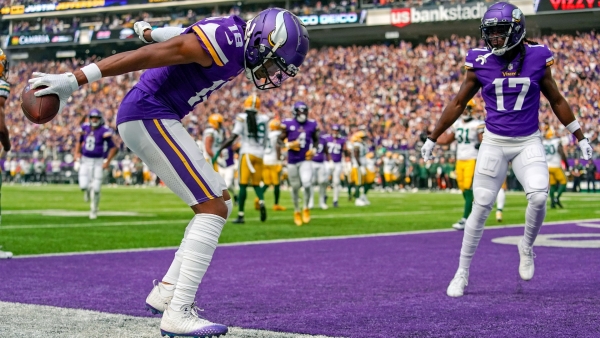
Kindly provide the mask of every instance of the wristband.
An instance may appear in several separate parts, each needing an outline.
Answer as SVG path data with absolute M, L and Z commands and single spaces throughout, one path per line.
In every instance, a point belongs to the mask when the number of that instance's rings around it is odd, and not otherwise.
M 575 120 L 568 125 L 565 127 L 572 133 L 573 133 L 579 129 L 581 128 L 580 125 L 577 120 Z
M 102 74 L 99 68 L 95 63 L 91 63 L 91 64 L 81 68 L 81 70 L 84 74 L 86 77 L 88 81 L 88 83 L 91 83 L 99 80 L 102 78 Z

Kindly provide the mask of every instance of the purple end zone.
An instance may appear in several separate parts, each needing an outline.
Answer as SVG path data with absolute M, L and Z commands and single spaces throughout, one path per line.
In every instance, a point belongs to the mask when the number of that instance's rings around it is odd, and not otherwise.
M 198 301 L 206 317 L 215 322 L 233 326 L 289 332 L 356 337 L 442 336 L 465 337 L 585 337 L 600 336 L 600 249 L 536 247 L 536 270 L 534 279 L 524 283 L 518 276 L 518 254 L 516 246 L 492 243 L 492 238 L 523 235 L 523 228 L 486 230 L 472 265 L 470 282 L 465 297 L 454 299 L 445 296 L 445 290 L 457 267 L 462 232 L 446 232 L 409 235 L 224 247 L 219 248 L 200 289 Z M 145 297 L 152 287 L 152 279 L 162 277 L 174 255 L 172 250 L 159 251 L 16 259 L 0 262 L 0 300 L 5 301 L 87 309 L 141 316 L 149 316 L 145 309 Z M 541 234 L 600 234 L 600 229 L 567 224 L 543 226 Z M 583 237 L 563 240 L 587 240 Z

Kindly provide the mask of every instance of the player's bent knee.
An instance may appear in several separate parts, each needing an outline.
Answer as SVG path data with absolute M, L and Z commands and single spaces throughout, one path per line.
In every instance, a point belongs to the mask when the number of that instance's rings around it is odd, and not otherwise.
M 486 188 L 479 187 L 474 189 L 473 194 L 474 198 L 474 202 L 482 206 L 487 207 L 491 207 L 493 204 L 496 198 L 496 194 L 492 191 L 491 190 Z
M 549 182 L 548 178 L 542 175 L 537 175 L 534 177 L 530 177 L 528 181 L 527 182 L 528 187 L 532 190 L 534 190 L 543 191 L 548 189 Z
M 546 202 L 548 197 L 548 193 L 544 191 L 538 191 L 531 193 L 527 196 L 529 203 L 529 205 L 535 209 L 540 209 L 546 206 Z
M 206 201 L 202 203 L 191 206 L 192 210 L 197 214 L 211 214 L 227 219 L 228 215 L 228 208 L 225 202 L 222 198 L 214 198 L 214 199 Z

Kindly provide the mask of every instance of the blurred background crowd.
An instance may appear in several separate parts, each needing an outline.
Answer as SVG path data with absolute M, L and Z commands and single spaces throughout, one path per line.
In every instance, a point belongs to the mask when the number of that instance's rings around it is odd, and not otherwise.
M 418 150 L 448 101 L 458 90 L 464 75 L 463 61 L 469 48 L 477 47 L 481 42 L 478 38 L 454 36 L 444 41 L 433 36 L 417 46 L 404 41 L 396 45 L 361 46 L 315 49 L 311 50 L 300 75 L 284 84 L 282 89 L 258 92 L 263 105 L 261 110 L 272 117 L 283 118 L 291 116 L 291 107 L 295 101 L 304 101 L 310 106 L 310 116 L 318 121 L 322 131 L 327 132 L 333 123 L 341 124 L 349 136 L 360 127 L 366 127 L 374 150 L 379 157 L 388 151 L 403 153 L 408 170 L 419 162 Z M 3 169 L 11 171 L 10 160 L 14 160 L 13 171 L 23 172 L 27 166 L 33 167 L 36 162 L 49 173 L 53 172 L 52 161 L 57 161 L 55 167 L 71 168 L 75 164 L 69 163 L 79 127 L 92 107 L 101 110 L 108 125 L 114 129 L 119 103 L 127 92 L 139 79 L 141 71 L 106 79 L 82 87 L 74 94 L 65 111 L 51 122 L 44 125 L 35 125 L 25 119 L 20 109 L 20 94 L 33 72 L 61 73 L 74 70 L 99 58 L 92 57 L 85 60 L 75 59 L 37 63 L 16 62 L 11 64 L 9 81 L 12 85 L 11 94 L 7 102 L 6 118 L 10 131 L 13 148 Z M 575 35 L 553 35 L 532 39 L 553 49 L 556 62 L 552 69 L 559 88 L 571 106 L 595 151 L 594 156 L 600 155 L 600 59 L 600 37 L 594 32 Z M 231 129 L 234 116 L 241 111 L 244 98 L 255 90 L 254 84 L 240 76 L 200 105 L 183 120 L 184 125 L 193 136 L 200 140 L 208 116 L 212 113 L 221 113 L 225 118 L 225 128 Z M 576 142 L 553 114 L 546 100 L 541 98 L 540 125 L 550 125 L 561 139 L 569 158 L 574 159 L 578 157 Z M 438 148 L 436 157 L 446 162 L 452 161 L 454 146 Z M 483 100 L 477 95 L 475 114 L 478 118 L 485 119 Z M 119 161 L 129 154 L 118 139 L 121 149 Z M 117 162 L 114 167 L 122 170 L 122 165 Z M 582 171 L 585 177 L 585 162 Z M 424 175 L 436 176 L 430 172 Z

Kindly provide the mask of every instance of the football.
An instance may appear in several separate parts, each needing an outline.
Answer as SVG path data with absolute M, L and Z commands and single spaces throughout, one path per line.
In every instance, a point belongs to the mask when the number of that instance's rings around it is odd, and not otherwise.
M 60 102 L 58 95 L 52 94 L 36 97 L 34 93 L 47 87 L 43 86 L 33 89 L 32 90 L 28 84 L 23 90 L 21 94 L 21 107 L 24 114 L 31 122 L 38 124 L 43 124 L 52 120 L 59 112 Z

